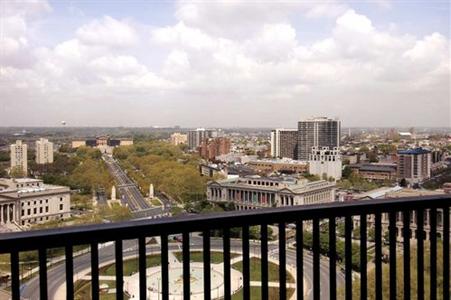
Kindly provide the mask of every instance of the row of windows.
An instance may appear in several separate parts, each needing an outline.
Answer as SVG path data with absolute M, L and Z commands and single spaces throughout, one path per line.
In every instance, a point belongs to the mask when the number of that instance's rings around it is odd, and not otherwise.
M 27 206 L 30 206 L 31 205 L 31 201 L 27 201 Z M 37 205 L 37 200 L 35 200 L 34 202 L 33 200 L 33 205 Z M 43 204 L 43 200 L 39 200 L 39 204 Z M 22 207 L 25 205 L 25 202 L 23 202 L 21 203 Z M 48 199 L 45 199 L 45 203 L 47 204 L 48 203 Z
M 38 214 L 38 209 L 40 214 L 44 213 L 44 207 L 34 207 L 33 209 L 29 208 L 27 210 L 23 209 L 22 210 L 22 216 L 34 214 Z M 64 205 L 62 204 L 60 204 L 59 209 L 61 212 L 64 208 Z M 49 208 L 47 205 L 45 208 L 45 213 L 47 213 L 49 212 Z M 26 211 L 26 215 L 25 213 Z

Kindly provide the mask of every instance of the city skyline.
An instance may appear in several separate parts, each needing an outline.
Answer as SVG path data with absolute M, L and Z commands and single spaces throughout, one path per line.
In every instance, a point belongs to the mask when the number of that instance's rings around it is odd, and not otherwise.
M 346 127 L 450 127 L 449 8 L 446 2 L 432 2 L 398 3 L 393 1 L 355 2 L 350 1 L 282 2 L 271 4 L 260 2 L 166 2 L 116 1 L 112 4 L 57 1 L 3 1 L 2 6 L 2 52 L 0 56 L 1 91 L 0 112 L 1 126 L 58 126 L 63 119 L 70 126 L 171 126 L 176 123 L 184 127 L 246 127 L 289 128 L 301 119 L 323 115 L 340 118 Z

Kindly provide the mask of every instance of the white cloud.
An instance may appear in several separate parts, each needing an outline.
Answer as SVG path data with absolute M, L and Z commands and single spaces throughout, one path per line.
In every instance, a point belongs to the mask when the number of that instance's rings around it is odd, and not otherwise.
M 101 19 L 96 19 L 78 29 L 76 33 L 77 38 L 83 43 L 90 45 L 96 45 L 114 47 L 122 48 L 123 47 L 130 47 L 136 44 L 138 40 L 137 35 L 133 27 L 126 22 L 117 20 L 109 16 L 105 16 Z
M 32 99 L 32 95 L 41 101 L 72 101 L 80 107 L 105 106 L 122 107 L 124 102 L 133 101 L 133 109 L 147 112 L 150 118 L 163 121 L 163 110 L 168 123 L 180 119 L 182 125 L 194 125 L 195 120 L 203 120 L 205 126 L 218 124 L 231 125 L 230 120 L 236 120 L 237 125 L 270 126 L 270 120 L 294 121 L 303 115 L 327 114 L 359 119 L 355 116 L 366 113 L 369 101 L 374 107 L 367 121 L 378 126 L 378 119 L 386 119 L 387 111 L 398 111 L 400 122 L 408 120 L 411 115 L 419 115 L 425 123 L 446 123 L 445 106 L 449 104 L 449 40 L 439 32 L 420 37 L 382 29 L 368 17 L 335 1 L 323 2 L 319 5 L 286 2 L 273 4 L 228 1 L 222 2 L 181 2 L 177 4 L 176 21 L 173 25 L 154 27 L 150 33 L 150 46 L 141 35 L 146 27 L 131 20 L 118 20 L 108 16 L 93 20 L 79 27 L 70 38 L 50 47 L 39 47 L 30 44 L 26 19 L 13 15 L 7 23 L 8 34 L 1 42 L 9 64 L 2 60 L 2 92 L 10 99 Z M 337 16 L 326 37 L 309 43 L 301 40 L 298 26 L 288 17 L 294 12 L 300 12 L 307 18 Z M 13 62 L 12 57 L 33 57 L 33 61 L 21 65 Z M 440 115 L 432 121 L 425 117 L 438 107 L 442 107 Z M 435 105 L 428 107 L 422 106 L 425 96 L 433 97 Z M 397 98 L 409 99 L 409 112 L 400 109 L 403 102 Z M 327 7 L 332 8 L 330 16 Z

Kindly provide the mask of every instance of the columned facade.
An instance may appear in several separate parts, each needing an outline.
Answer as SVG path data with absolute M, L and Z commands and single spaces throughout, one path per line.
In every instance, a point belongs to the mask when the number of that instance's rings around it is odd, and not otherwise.
M 0 224 L 6 224 L 16 222 L 18 221 L 17 218 L 18 217 L 16 211 L 16 204 L 14 203 L 6 203 L 4 204 L 0 204 Z
M 232 203 L 237 210 L 275 207 L 290 206 L 330 202 L 334 201 L 335 197 L 335 184 L 326 181 L 314 182 L 300 182 L 292 180 L 282 180 L 275 178 L 270 178 L 251 177 L 247 178 L 240 178 L 233 180 L 214 181 L 209 183 L 207 189 L 207 200 L 216 203 Z

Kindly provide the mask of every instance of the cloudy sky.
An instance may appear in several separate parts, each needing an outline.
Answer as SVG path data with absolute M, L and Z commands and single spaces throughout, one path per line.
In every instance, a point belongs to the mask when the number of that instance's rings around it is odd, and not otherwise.
M 342 119 L 345 126 L 450 126 L 450 9 L 448 1 L 333 1 L 251 1 L 178 1 L 108 0 L 78 1 L 0 0 L 0 126 L 57 126 L 63 119 L 71 126 L 161 126 L 262 127 L 295 127 L 297 120 L 311 116 L 325 115 Z

